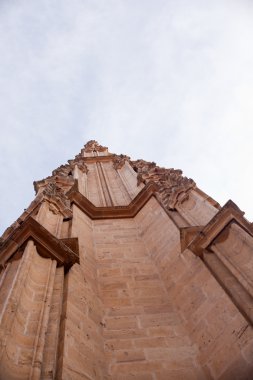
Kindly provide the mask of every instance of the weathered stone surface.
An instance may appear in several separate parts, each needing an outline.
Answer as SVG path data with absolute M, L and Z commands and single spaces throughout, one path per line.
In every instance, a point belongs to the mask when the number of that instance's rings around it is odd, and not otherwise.
M 193 180 L 183 177 L 180 170 L 160 168 L 156 164 L 140 160 L 132 161 L 128 156 L 111 154 L 107 149 L 91 139 L 74 159 L 54 170 L 51 176 L 35 183 L 36 198 L 15 223 L 2 235 L 0 245 L 0 380 L 44 379 L 167 380 L 252 379 L 253 359 L 252 299 L 253 295 L 253 235 L 252 226 L 233 202 L 229 202 L 222 208 L 210 197 L 197 188 Z

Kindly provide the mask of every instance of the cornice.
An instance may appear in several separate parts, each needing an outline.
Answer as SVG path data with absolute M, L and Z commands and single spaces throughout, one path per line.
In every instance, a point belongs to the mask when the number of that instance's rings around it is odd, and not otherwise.
M 234 222 L 238 225 L 250 235 L 253 236 L 253 231 L 252 224 L 244 218 L 244 212 L 240 210 L 236 204 L 230 199 L 217 213 L 210 221 L 206 226 L 185 227 L 180 229 L 181 243 L 181 247 L 182 251 L 186 248 L 188 248 L 198 256 L 203 256 L 203 252 L 207 249 L 222 231 L 229 225 Z
M 153 182 L 149 182 L 138 194 L 132 201 L 129 205 L 125 206 L 98 207 L 93 204 L 84 196 L 78 191 L 75 185 L 67 194 L 67 195 L 72 205 L 73 203 L 92 219 L 104 219 L 131 218 L 135 216 L 147 202 L 157 191 L 157 185 Z
M 38 181 L 33 181 L 34 188 L 36 195 L 42 188 L 42 191 L 48 187 L 52 186 L 53 185 L 54 186 L 63 192 L 68 190 L 73 186 L 74 180 L 73 176 L 64 175 L 62 172 L 61 175 L 54 175 Z M 55 171 L 58 170 L 57 168 Z M 68 169 L 71 170 L 71 168 Z
M 168 169 L 157 166 L 155 162 L 148 162 L 144 160 L 139 160 L 135 161 L 128 161 L 137 174 L 137 186 L 141 183 L 145 184 L 151 181 L 155 182 L 158 186 L 157 196 L 160 200 L 166 210 L 175 210 L 177 205 L 183 202 L 188 199 L 189 192 L 196 187 L 195 182 L 191 179 L 183 176 L 181 170 L 176 169 L 172 168 Z
M 22 245 L 29 240 L 33 240 L 37 248 L 39 254 L 44 257 L 48 257 L 57 261 L 58 266 L 63 266 L 67 269 L 75 263 L 79 263 L 78 247 L 77 238 L 67 239 L 59 239 L 54 236 L 46 229 L 41 225 L 32 217 L 28 217 L 20 226 L 16 228 L 13 232 L 0 246 L 0 266 L 3 266 Z M 73 247 L 77 251 L 73 252 Z
M 105 162 L 111 161 L 118 155 L 112 154 L 107 154 L 109 155 L 99 156 L 83 157 L 82 158 L 83 161 L 88 164 L 88 163 Z
M 74 159 L 68 160 L 68 164 L 62 165 L 53 171 L 51 177 L 48 177 L 44 180 L 34 182 L 35 190 L 38 191 L 41 187 L 46 186 L 49 182 L 54 183 L 60 187 L 61 187 L 64 193 L 69 192 L 74 180 L 73 176 L 75 165 L 82 171 L 87 174 L 89 169 L 89 164 L 95 163 L 112 162 L 113 166 L 116 171 L 122 169 L 125 163 L 128 163 L 136 173 L 137 178 L 136 182 L 138 187 L 142 182 L 145 185 L 150 182 L 156 183 L 157 187 L 156 197 L 159 199 L 165 210 L 176 210 L 178 205 L 188 199 L 189 193 L 191 190 L 196 188 L 195 182 L 191 179 L 183 176 L 181 170 L 174 169 L 172 168 L 168 169 L 157 166 L 156 163 L 143 160 L 132 161 L 128 156 L 120 154 L 119 155 L 108 152 L 108 148 L 100 145 L 94 140 L 90 140 L 84 147 L 78 155 L 76 155 Z

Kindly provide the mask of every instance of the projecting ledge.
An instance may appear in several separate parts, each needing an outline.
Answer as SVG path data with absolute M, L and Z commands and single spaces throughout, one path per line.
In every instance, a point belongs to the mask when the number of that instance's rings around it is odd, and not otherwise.
M 132 201 L 128 206 L 116 206 L 102 207 L 98 207 L 93 204 L 84 196 L 78 191 L 76 186 L 74 185 L 72 189 L 67 193 L 67 195 L 71 202 L 71 204 L 74 204 L 78 207 L 92 219 L 100 219 L 131 218 L 135 216 L 147 202 L 151 196 L 155 194 L 158 188 L 154 182 L 149 182 L 138 194 Z
M 46 229 L 42 226 L 32 217 L 28 217 L 20 226 L 15 229 L 12 233 L 0 246 L 0 266 L 3 266 L 22 245 L 30 239 L 33 240 L 37 248 L 39 254 L 44 257 L 49 257 L 57 261 L 57 266 L 64 266 L 66 270 L 75 263 L 79 263 L 78 246 L 77 238 L 63 239 L 59 239 L 54 236 Z
M 190 249 L 193 253 L 201 258 L 208 269 L 241 313 L 252 326 L 253 324 L 253 278 L 252 274 L 253 266 L 253 234 L 252 225 L 243 217 L 244 213 L 232 201 L 228 201 L 206 226 L 202 227 L 187 227 L 180 230 L 182 252 L 186 248 Z
M 223 230 L 233 222 L 234 222 L 250 235 L 253 236 L 253 231 L 252 224 L 247 221 L 243 216 L 244 214 L 232 200 L 229 200 L 217 213 L 210 221 L 206 226 L 198 226 L 184 227 L 180 229 L 181 249 L 182 253 L 187 247 L 189 249 L 198 256 L 203 256 L 203 252 L 207 249 Z

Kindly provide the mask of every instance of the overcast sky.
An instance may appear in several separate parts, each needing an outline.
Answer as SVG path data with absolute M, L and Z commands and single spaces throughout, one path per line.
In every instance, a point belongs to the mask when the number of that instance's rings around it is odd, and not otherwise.
M 253 108 L 253 0 L 211 0 L 37 0 L 0 0 L 0 7 L 0 150 L 1 176 L 0 233 L 18 217 L 34 198 L 33 181 L 41 179 L 51 174 L 52 170 L 74 157 L 88 140 L 93 139 L 108 147 L 112 153 L 124 153 L 135 159 L 141 158 L 156 162 L 161 166 L 183 169 L 185 175 L 194 179 L 199 187 L 223 205 L 228 199 L 232 199 L 245 212 L 249 220 L 253 221 L 253 204 L 251 198 L 253 184 L 252 169 Z

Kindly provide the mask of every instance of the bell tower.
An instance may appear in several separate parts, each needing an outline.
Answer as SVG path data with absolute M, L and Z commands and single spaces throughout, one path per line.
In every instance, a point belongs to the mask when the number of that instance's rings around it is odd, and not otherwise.
M 193 180 L 184 176 L 181 170 L 164 168 L 141 159 L 132 160 L 126 155 L 112 153 L 92 139 L 83 147 L 77 156 L 53 171 L 51 176 L 34 182 L 36 196 L 24 213 L 6 230 L 0 240 L 0 380 L 33 379 L 111 380 L 214 379 L 226 380 L 237 379 L 253 379 L 253 228 L 233 201 L 229 201 L 222 207 L 199 188 Z

